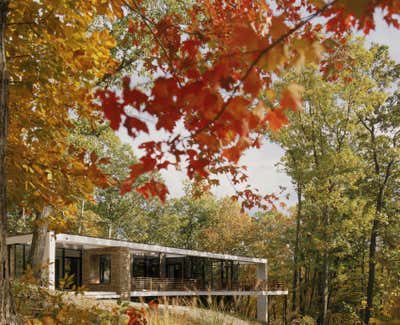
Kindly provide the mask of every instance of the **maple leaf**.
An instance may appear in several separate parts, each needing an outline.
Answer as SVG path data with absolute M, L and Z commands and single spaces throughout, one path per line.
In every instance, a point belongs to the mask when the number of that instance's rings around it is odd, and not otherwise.
M 125 86 L 123 90 L 123 97 L 125 104 L 130 105 L 128 104 L 135 106 L 133 107 L 138 108 L 142 103 L 146 103 L 148 98 L 149 97 L 142 92 L 136 89 L 130 89 L 129 86 Z
M 140 186 L 136 189 L 137 192 L 141 194 L 146 198 L 157 197 L 163 202 L 165 202 L 166 198 L 166 197 L 169 192 L 165 184 L 164 184 L 153 179 Z
M 98 90 L 95 95 L 101 100 L 104 113 L 105 117 L 110 121 L 110 127 L 115 130 L 119 128 L 121 121 L 121 115 L 123 114 L 123 110 L 122 106 L 118 102 L 115 93 L 107 90 Z
M 243 82 L 243 88 L 245 92 L 250 93 L 254 98 L 258 95 L 260 90 L 262 86 L 262 82 L 258 73 L 255 68 L 253 68 L 247 77 Z
M 289 31 L 289 27 L 285 24 L 286 18 L 285 14 L 284 14 L 277 16 L 273 16 L 271 19 L 271 23 L 269 31 L 269 33 L 273 39 L 276 39 L 287 33 Z
M 146 123 L 145 123 L 139 119 L 134 117 L 131 117 L 127 116 L 125 122 L 124 121 L 124 126 L 127 130 L 129 135 L 131 135 L 136 134 L 131 130 L 134 129 L 140 131 L 142 131 L 148 133 L 149 131 Z
M 154 81 L 153 94 L 156 98 L 172 98 L 170 97 L 178 94 L 178 88 L 176 80 L 172 78 L 167 78 L 161 77 L 157 79 Z
M 265 120 L 269 122 L 269 124 L 270 128 L 274 131 L 278 131 L 282 126 L 288 123 L 288 119 L 284 112 L 284 110 L 280 108 L 276 108 L 278 109 L 269 110 L 265 118 Z
M 297 84 L 290 84 L 286 89 L 282 91 L 281 97 L 280 104 L 282 108 L 288 108 L 292 110 L 298 110 L 302 108 L 301 99 L 301 95 L 304 90 L 305 89 L 301 86 Z

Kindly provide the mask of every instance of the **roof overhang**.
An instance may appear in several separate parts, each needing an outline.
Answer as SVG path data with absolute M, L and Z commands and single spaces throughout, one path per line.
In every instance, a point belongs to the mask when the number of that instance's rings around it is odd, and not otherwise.
M 84 236 L 65 234 L 56 234 L 56 243 L 59 244 L 71 247 L 72 246 L 81 247 L 85 249 L 105 247 L 127 247 L 133 251 L 155 253 L 164 253 L 170 256 L 190 256 L 208 258 L 222 260 L 226 260 L 237 261 L 241 263 L 252 264 L 266 264 L 268 260 L 261 258 L 245 257 L 226 254 L 221 254 L 201 251 L 182 249 L 168 247 L 156 245 L 152 245 L 119 240 L 108 239 Z
M 126 241 L 85 236 L 65 234 L 61 233 L 56 235 L 56 243 L 58 247 L 81 249 L 91 249 L 105 247 L 127 247 L 134 253 L 146 255 L 155 255 L 158 253 L 165 253 L 167 257 L 173 257 L 188 256 L 208 258 L 220 260 L 225 260 L 236 261 L 242 264 L 266 264 L 268 259 L 260 258 L 247 257 L 225 254 L 213 253 L 209 252 L 183 249 L 138 243 Z M 32 240 L 32 234 L 21 235 L 11 236 L 7 238 L 7 245 L 19 243 L 24 244 L 30 244 Z

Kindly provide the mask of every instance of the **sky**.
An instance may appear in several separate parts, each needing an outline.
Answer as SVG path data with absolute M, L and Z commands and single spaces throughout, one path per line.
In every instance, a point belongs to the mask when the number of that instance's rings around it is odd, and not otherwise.
M 254 188 L 260 189 L 260 193 L 266 194 L 273 193 L 277 194 L 281 192 L 280 187 L 286 188 L 285 193 L 289 193 L 289 200 L 282 195 L 281 200 L 286 203 L 288 207 L 295 204 L 295 193 L 289 177 L 277 166 L 283 154 L 283 150 L 278 145 L 268 142 L 259 149 L 251 149 L 247 151 L 240 161 L 240 163 L 248 167 L 249 184 Z M 366 45 L 373 43 L 378 43 L 388 45 L 390 53 L 393 59 L 400 63 L 400 31 L 393 28 L 389 28 L 383 20 L 381 14 L 376 14 L 376 29 L 369 34 L 366 38 Z M 183 195 L 183 183 L 187 179 L 184 172 L 170 168 L 166 171 L 162 171 L 161 173 L 169 189 L 170 194 L 168 198 L 175 198 Z M 234 190 L 228 180 L 222 177 L 218 187 L 213 188 L 212 192 L 219 197 L 233 194 Z M 144 139 L 138 139 L 134 144 L 124 131 L 120 129 L 119 134 L 122 141 L 132 144 L 135 152 L 137 152 L 135 144 Z

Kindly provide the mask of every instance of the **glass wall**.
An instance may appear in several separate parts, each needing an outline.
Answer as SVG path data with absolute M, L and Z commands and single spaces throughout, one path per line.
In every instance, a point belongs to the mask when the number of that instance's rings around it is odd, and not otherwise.
M 217 290 L 233 290 L 239 287 L 239 263 L 235 261 L 225 260 L 220 260 L 207 258 L 190 256 L 174 257 L 166 257 L 162 264 L 160 257 L 148 256 L 138 256 L 132 255 L 131 262 L 132 260 L 131 271 L 132 277 L 164 278 L 178 280 L 194 280 L 198 289 L 207 289 L 211 288 Z M 160 274 L 160 268 L 162 272 Z
M 155 257 L 151 256 L 138 256 L 132 255 L 131 261 L 132 265 L 131 269 L 132 273 L 132 277 L 160 277 L 160 258 L 159 256 Z
M 82 282 L 82 251 L 80 250 L 61 248 L 57 248 L 56 251 L 55 269 L 55 273 L 56 287 L 62 287 L 66 289 L 72 288 L 74 286 L 81 286 Z M 69 277 L 68 281 L 65 280 Z
M 15 244 L 11 245 L 8 245 L 9 260 L 10 270 L 10 276 L 15 278 L 19 278 L 23 275 L 27 268 L 29 259 L 31 245 L 25 244 Z

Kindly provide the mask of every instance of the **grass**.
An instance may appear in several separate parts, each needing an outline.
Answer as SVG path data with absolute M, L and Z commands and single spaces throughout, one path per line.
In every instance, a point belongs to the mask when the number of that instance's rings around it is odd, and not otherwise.
M 240 299 L 236 299 L 228 306 L 211 299 L 206 304 L 197 299 L 164 299 L 161 304 L 127 303 L 119 303 L 111 300 L 101 301 L 86 297 L 79 293 L 56 291 L 50 291 L 33 283 L 24 281 L 15 281 L 13 288 L 17 310 L 24 320 L 25 324 L 36 325 L 44 324 L 49 325 L 88 325 L 92 324 L 111 325 L 123 325 L 128 324 L 129 318 L 126 314 L 130 307 L 135 307 L 134 311 L 138 313 L 139 317 L 145 316 L 148 325 L 231 325 L 259 324 L 256 322 L 248 321 L 232 315 L 232 311 L 240 305 Z M 138 325 L 144 324 L 144 322 L 137 322 Z

